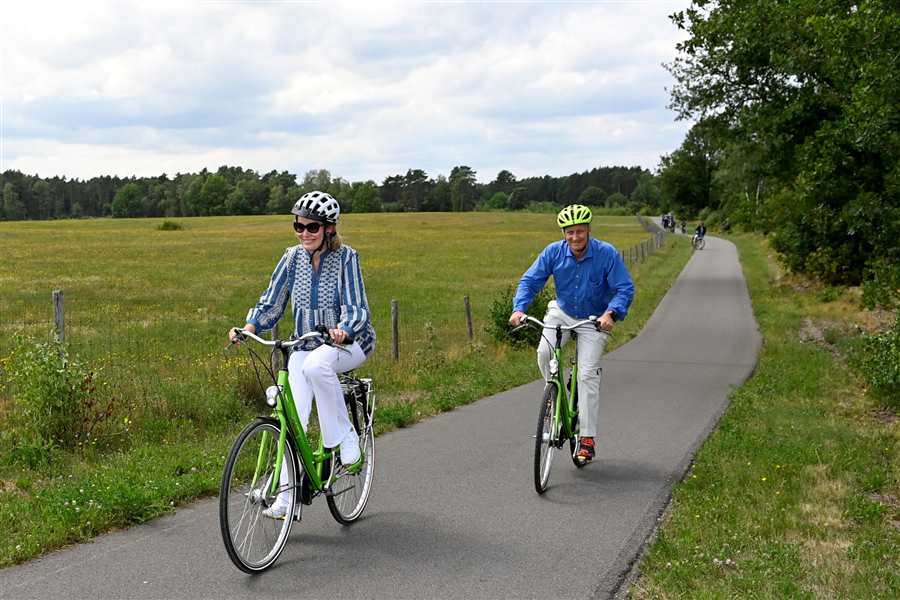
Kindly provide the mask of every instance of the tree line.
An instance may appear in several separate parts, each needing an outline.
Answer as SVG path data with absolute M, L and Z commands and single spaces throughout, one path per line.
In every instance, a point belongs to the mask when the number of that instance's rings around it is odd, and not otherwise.
M 254 170 L 222 165 L 218 170 L 153 177 L 99 177 L 83 180 L 60 177 L 44 178 L 11 170 L 0 174 L 0 218 L 7 220 L 79 218 L 84 217 L 170 217 L 224 215 L 285 214 L 303 193 L 313 190 L 324 190 L 339 199 L 345 212 L 466 211 L 486 208 L 499 209 L 523 209 L 534 203 L 548 203 L 555 206 L 578 202 L 633 211 L 658 197 L 652 173 L 639 167 L 602 167 L 562 177 L 543 176 L 518 179 L 508 170 L 501 170 L 493 181 L 483 184 L 476 182 L 476 171 L 467 166 L 455 166 L 448 176 L 431 177 L 422 169 L 409 169 L 407 173 L 387 176 L 380 185 L 372 181 L 350 182 L 323 169 L 310 170 L 301 178 L 286 171 L 272 171 L 261 175 Z
M 662 159 L 658 173 L 664 208 L 702 214 L 714 224 L 720 221 L 767 233 L 784 263 L 793 271 L 806 273 L 832 284 L 863 285 L 866 302 L 890 305 L 900 297 L 900 58 L 900 5 L 882 0 L 843 1 L 839 0 L 762 0 L 751 2 L 697 0 L 670 18 L 690 36 L 677 46 L 678 55 L 668 67 L 677 82 L 671 93 L 671 105 L 681 117 L 695 122 L 680 147 Z

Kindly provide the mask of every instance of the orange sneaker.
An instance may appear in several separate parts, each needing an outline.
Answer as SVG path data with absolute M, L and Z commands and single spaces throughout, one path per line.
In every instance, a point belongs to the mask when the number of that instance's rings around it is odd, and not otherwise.
M 579 440 L 578 449 L 575 455 L 575 459 L 580 463 L 585 464 L 589 462 L 593 459 L 595 454 L 594 443 L 594 437 L 580 437 Z

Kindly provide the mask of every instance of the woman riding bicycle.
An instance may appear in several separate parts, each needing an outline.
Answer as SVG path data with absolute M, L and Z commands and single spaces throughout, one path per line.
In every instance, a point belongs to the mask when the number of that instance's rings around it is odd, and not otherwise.
M 247 315 L 245 329 L 254 333 L 271 329 L 282 316 L 290 299 L 293 307 L 295 336 L 301 336 L 324 325 L 338 347 L 319 342 L 309 342 L 291 354 L 288 366 L 290 384 L 299 417 L 306 430 L 314 396 L 324 445 L 329 448 L 340 446 L 341 463 L 352 466 L 361 459 L 358 435 L 350 420 L 337 374 L 358 368 L 374 350 L 375 338 L 357 252 L 343 243 L 336 230 L 340 212 L 339 202 L 327 193 L 313 191 L 302 196 L 293 207 L 294 229 L 300 243 L 287 249 L 273 272 L 269 286 Z M 288 508 L 275 505 L 271 508 L 276 517 Z M 240 338 L 232 328 L 228 337 L 234 342 Z
M 552 327 L 557 324 L 568 325 L 592 315 L 600 315 L 596 329 L 579 330 L 577 338 L 578 371 L 579 447 L 576 459 L 583 464 L 594 458 L 594 439 L 598 429 L 600 381 L 600 359 L 614 322 L 625 318 L 634 296 L 634 286 L 630 275 L 620 255 L 612 245 L 590 237 L 592 216 L 590 209 L 581 205 L 572 205 L 564 208 L 557 216 L 557 224 L 562 230 L 564 239 L 547 246 L 521 278 L 513 303 L 513 312 L 509 320 L 512 325 L 519 325 L 534 297 L 542 290 L 550 276 L 554 277 L 557 299 L 549 303 L 544 323 Z M 546 380 L 549 373 L 549 362 L 553 352 L 550 340 L 554 339 L 554 329 L 546 330 L 538 348 L 538 366 Z

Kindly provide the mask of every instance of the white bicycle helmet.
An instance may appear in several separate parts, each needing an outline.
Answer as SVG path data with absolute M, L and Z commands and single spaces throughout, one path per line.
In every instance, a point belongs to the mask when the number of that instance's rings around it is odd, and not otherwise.
M 313 191 L 305 194 L 296 202 L 291 211 L 292 214 L 302 217 L 318 221 L 327 224 L 337 224 L 340 213 L 340 206 L 337 200 L 327 193 L 318 191 Z

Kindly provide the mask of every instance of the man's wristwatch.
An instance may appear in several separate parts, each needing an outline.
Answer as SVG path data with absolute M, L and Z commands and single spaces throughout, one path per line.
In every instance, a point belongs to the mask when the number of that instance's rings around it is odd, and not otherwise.
M 614 310 L 610 309 L 607 310 L 607 311 L 614 322 L 617 320 L 617 314 Z

